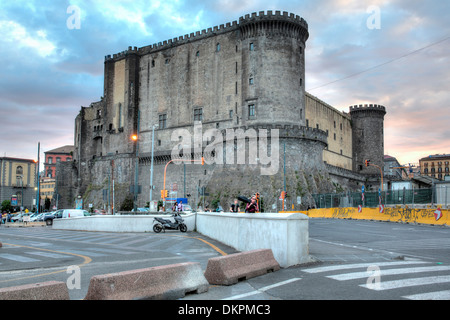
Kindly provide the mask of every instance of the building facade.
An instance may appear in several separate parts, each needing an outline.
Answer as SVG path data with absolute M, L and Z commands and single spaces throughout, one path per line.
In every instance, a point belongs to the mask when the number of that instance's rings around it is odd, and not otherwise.
M 73 156 L 74 146 L 72 145 L 67 145 L 62 147 L 51 150 L 44 152 L 45 158 L 44 167 L 45 177 L 50 178 L 56 178 L 56 166 L 58 162 L 65 161 L 72 161 Z
M 151 199 L 157 200 L 163 188 L 180 196 L 189 194 L 195 207 L 199 203 L 221 203 L 224 208 L 238 195 L 250 195 L 258 191 L 263 197 L 267 210 L 279 208 L 278 197 L 285 188 L 291 201 L 303 207 L 314 206 L 311 194 L 336 190 L 336 184 L 343 188 L 353 188 L 377 175 L 369 170 L 359 169 L 365 156 L 370 156 L 376 164 L 383 156 L 383 125 L 384 107 L 370 106 L 351 107 L 349 113 L 340 112 L 305 91 L 305 48 L 309 35 L 307 22 L 293 13 L 266 11 L 244 16 L 236 21 L 141 48 L 129 47 L 126 51 L 105 57 L 104 92 L 102 100 L 82 108 L 75 120 L 75 146 L 72 163 L 60 163 L 63 179 L 58 179 L 57 184 L 68 204 L 78 195 L 95 207 L 105 206 L 105 196 L 110 202 L 111 186 L 114 186 L 115 209 L 130 193 L 138 192 L 137 201 L 141 207 Z M 363 147 L 369 136 L 372 149 Z M 204 166 L 199 163 L 202 156 L 207 158 Z M 132 140 L 131 135 L 136 135 L 138 140 Z M 354 140 L 356 127 L 358 139 Z
M 35 188 L 37 185 L 37 164 L 34 160 L 6 157 L 2 157 L 0 160 L 0 203 L 6 200 L 10 200 L 13 207 L 18 210 L 18 208 L 22 206 L 31 210 L 35 206 L 37 194 Z
M 420 169 L 422 175 L 431 177 L 440 180 L 444 180 L 446 176 L 450 176 L 450 154 L 437 154 L 435 155 L 430 155 L 419 160 Z

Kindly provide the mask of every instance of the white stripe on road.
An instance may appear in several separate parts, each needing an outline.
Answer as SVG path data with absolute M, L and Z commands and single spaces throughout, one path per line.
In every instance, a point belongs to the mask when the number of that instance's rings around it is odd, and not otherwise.
M 260 288 L 260 289 L 246 293 L 238 295 L 235 295 L 227 298 L 221 299 L 224 300 L 234 300 L 244 298 L 249 296 L 258 294 L 271 289 L 277 287 L 293 282 L 300 280 L 302 279 L 300 278 L 294 278 L 282 282 L 276 283 L 275 284 Z
M 404 298 L 412 300 L 450 300 L 450 290 L 446 290 L 442 291 L 433 292 L 418 294 L 406 296 L 402 297 Z
M 426 285 L 432 284 L 445 283 L 450 282 L 450 276 L 433 276 L 431 277 L 416 278 L 390 281 L 381 281 L 375 285 L 371 283 L 362 285 L 359 286 L 377 291 L 394 289 L 406 287 Z
M 2 258 L 15 261 L 22 262 L 36 262 L 41 260 L 39 260 L 23 256 L 10 254 L 2 253 L 0 254 L 0 258 Z
M 407 268 L 397 269 L 380 269 L 380 276 L 391 275 L 404 274 L 424 272 L 430 272 L 445 271 L 450 270 L 450 266 L 430 266 L 426 267 Z M 332 279 L 341 281 L 357 279 L 366 278 L 374 274 L 371 272 L 366 271 L 360 272 L 349 273 L 337 275 L 327 276 L 327 277 Z M 374 266 L 378 266 L 376 263 Z
M 72 256 L 48 252 L 36 251 L 32 252 L 24 252 L 27 254 L 36 255 L 51 258 L 65 258 L 70 257 Z
M 306 269 L 302 269 L 302 271 L 309 273 L 316 273 L 332 271 L 349 269 L 358 268 L 366 268 L 370 266 L 380 266 L 378 267 L 385 266 L 405 265 L 418 264 L 425 264 L 430 262 L 426 262 L 418 260 L 413 260 L 411 261 L 386 262 L 359 263 L 357 264 L 338 265 L 323 267 L 312 268 Z

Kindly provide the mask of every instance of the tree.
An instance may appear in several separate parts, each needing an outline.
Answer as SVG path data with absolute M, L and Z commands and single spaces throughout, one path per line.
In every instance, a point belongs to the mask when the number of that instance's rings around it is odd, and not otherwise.
M 9 200 L 4 200 L 1 205 L 1 209 L 3 213 L 3 211 L 10 212 L 11 208 L 12 208 L 11 205 L 11 201 Z
M 51 201 L 47 196 L 45 199 L 44 209 L 47 211 L 49 211 L 51 205 Z
M 124 200 L 121 205 L 120 210 L 123 211 L 131 211 L 134 207 L 133 196 L 128 195 Z

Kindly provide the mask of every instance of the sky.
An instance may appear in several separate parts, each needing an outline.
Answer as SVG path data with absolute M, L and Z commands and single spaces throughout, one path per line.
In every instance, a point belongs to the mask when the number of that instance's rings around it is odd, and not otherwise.
M 384 135 L 385 154 L 396 157 L 401 164 L 417 163 L 420 158 L 433 154 L 450 154 L 450 0 L 444 0 L 299 0 L 295 1 L 277 0 L 188 0 L 157 1 L 131 0 L 102 1 L 98 0 L 0 0 L 0 156 L 37 159 L 39 142 L 41 160 L 45 152 L 62 146 L 74 144 L 74 121 L 81 108 L 99 100 L 103 93 L 104 56 L 124 51 L 130 46 L 142 47 L 236 20 L 240 17 L 253 12 L 272 10 L 288 11 L 304 18 L 308 22 L 310 35 L 306 45 L 306 90 L 341 111 L 348 112 L 351 105 L 364 104 L 380 104 L 386 107 Z

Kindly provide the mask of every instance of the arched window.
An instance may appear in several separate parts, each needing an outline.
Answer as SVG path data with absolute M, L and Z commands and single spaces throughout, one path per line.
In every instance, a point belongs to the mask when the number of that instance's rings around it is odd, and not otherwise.
M 23 167 L 22 166 L 18 166 L 16 169 L 16 174 L 21 175 L 23 174 Z

